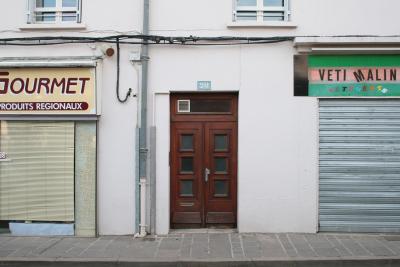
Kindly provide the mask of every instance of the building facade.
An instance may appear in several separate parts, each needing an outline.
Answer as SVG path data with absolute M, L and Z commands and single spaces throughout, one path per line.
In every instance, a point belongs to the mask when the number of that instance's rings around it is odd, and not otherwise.
M 22 209 L 31 209 L 38 213 L 46 213 L 42 207 L 68 197 L 60 204 L 70 217 L 65 218 L 58 216 L 52 218 L 8 215 L 0 220 L 22 222 L 58 222 L 71 222 L 75 224 L 75 235 L 118 234 L 135 234 L 135 132 L 137 121 L 137 98 L 131 96 L 125 104 L 120 104 L 116 97 L 117 56 L 106 56 L 107 49 L 113 48 L 116 53 L 116 45 L 104 43 L 67 43 L 54 46 L 1 46 L 1 70 L 12 74 L 19 70 L 22 76 L 16 78 L 31 79 L 30 87 L 34 87 L 34 78 L 52 79 L 58 78 L 54 93 L 60 94 L 54 98 L 30 98 L 23 100 L 12 94 L 15 100 L 8 100 L 3 102 L 91 102 L 91 107 L 85 110 L 69 110 L 65 108 L 54 107 L 46 111 L 2 112 L 2 127 L 7 122 L 31 123 L 35 125 L 23 127 L 33 130 L 32 146 L 48 148 L 40 148 L 38 154 L 21 156 L 21 164 L 26 166 L 21 178 L 20 188 L 11 189 L 4 184 L 3 190 L 8 190 L 11 195 L 29 185 L 29 174 L 36 168 L 46 168 L 37 164 L 67 149 L 59 145 L 60 151 L 54 152 L 46 140 L 49 133 L 45 131 L 39 132 L 33 128 L 45 129 L 49 123 L 68 124 L 70 144 L 65 144 L 70 151 L 68 157 L 70 161 L 68 174 L 57 169 L 48 171 L 52 177 L 59 175 L 69 183 L 68 188 L 58 181 L 45 192 L 38 193 L 43 199 L 37 199 L 37 207 L 30 191 L 25 199 L 33 205 L 21 204 Z M 118 34 L 119 32 L 132 33 L 140 32 L 142 27 L 142 4 L 137 1 L 123 1 L 110 12 L 108 1 L 9 1 L 5 6 L 6 13 L 1 18 L 1 38 L 23 38 L 61 36 L 84 36 L 99 37 Z M 125 98 L 127 90 L 132 87 L 132 95 L 137 94 L 138 74 L 128 58 L 131 51 L 137 50 L 138 45 L 120 46 L 120 82 L 121 98 Z M 62 92 L 62 79 L 83 77 L 90 78 L 91 87 L 86 87 L 86 92 L 92 95 L 86 99 L 81 97 L 81 81 L 71 80 L 71 90 L 77 93 L 69 96 Z M 9 203 L 3 208 L 17 210 L 19 203 Z M 11 151 L 4 151 L 11 162 L 16 161 Z M 6 183 L 16 175 L 9 174 L 2 182 Z M 34 163 L 25 162 L 25 157 L 33 157 Z M 41 231 L 40 225 L 34 227 L 36 232 Z M 82 224 L 83 232 L 78 232 L 79 224 Z M 36 177 L 39 181 L 46 171 Z M 40 188 L 46 187 L 46 182 L 42 182 Z M 34 141 L 42 136 L 42 142 Z M 57 188 L 59 194 L 51 193 Z M 60 231 L 50 226 L 51 231 Z M 2 170 L 7 162 L 2 162 Z M 61 136 L 60 142 L 67 137 Z M 71 234 L 71 229 L 67 229 L 67 233 Z M 3 197 L 0 202 L 6 203 Z M 15 87 L 21 86 L 16 82 Z
M 0 18 L 0 64 L 1 122 L 0 151 L 4 154 L 0 164 L 0 221 L 18 231 L 44 232 L 63 231 L 77 235 L 135 234 L 139 232 L 139 220 L 148 233 L 165 234 L 173 228 L 231 227 L 241 232 L 398 232 L 400 224 L 400 191 L 398 142 L 399 134 L 399 95 L 400 63 L 396 8 L 400 5 L 394 0 L 377 3 L 373 1 L 293 0 L 150 1 L 148 33 L 141 21 L 146 21 L 146 1 L 120 1 L 112 9 L 106 1 L 22 1 L 11 1 L 6 14 Z M 143 114 L 147 124 L 146 142 L 139 138 L 139 129 L 143 122 Z

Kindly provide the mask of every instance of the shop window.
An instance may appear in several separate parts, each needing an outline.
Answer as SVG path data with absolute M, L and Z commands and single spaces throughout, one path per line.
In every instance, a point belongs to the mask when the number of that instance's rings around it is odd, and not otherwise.
M 0 150 L 2 154 L 0 161 L 0 220 L 7 221 L 39 221 L 74 222 L 74 193 L 75 127 L 74 122 L 58 122 L 18 121 L 0 121 Z
M 28 23 L 35 23 L 39 24 L 44 23 L 81 23 L 81 0 L 28 0 Z
M 290 13 L 289 0 L 234 0 L 235 4 L 233 14 L 233 21 L 253 21 L 257 22 L 274 21 L 290 21 Z

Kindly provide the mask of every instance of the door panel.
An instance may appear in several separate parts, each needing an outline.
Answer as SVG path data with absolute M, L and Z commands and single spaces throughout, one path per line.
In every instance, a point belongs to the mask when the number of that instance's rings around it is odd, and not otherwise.
M 171 185 L 172 223 L 177 224 L 185 223 L 192 224 L 201 224 L 203 215 L 202 198 L 202 165 L 203 145 L 202 123 L 172 123 L 171 150 L 172 150 L 171 161 Z
M 204 123 L 205 139 L 205 151 L 204 155 L 206 168 L 210 168 L 209 180 L 206 186 L 205 195 L 205 199 L 206 223 L 211 224 L 234 224 L 236 216 L 236 140 L 236 123 L 232 122 Z
M 172 122 L 171 127 L 171 227 L 205 227 L 212 224 L 235 226 L 236 222 L 237 176 L 237 122 Z

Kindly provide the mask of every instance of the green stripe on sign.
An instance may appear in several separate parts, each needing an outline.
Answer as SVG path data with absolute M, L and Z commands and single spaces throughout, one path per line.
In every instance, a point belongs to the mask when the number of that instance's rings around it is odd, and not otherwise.
M 310 55 L 308 59 L 309 65 L 310 68 L 315 67 L 389 67 L 400 66 L 400 55 Z
M 374 96 L 378 96 L 382 97 L 389 96 L 400 96 L 400 84 L 390 83 L 383 84 L 375 83 L 343 83 L 339 84 L 309 84 L 309 88 L 308 95 L 311 96 Z

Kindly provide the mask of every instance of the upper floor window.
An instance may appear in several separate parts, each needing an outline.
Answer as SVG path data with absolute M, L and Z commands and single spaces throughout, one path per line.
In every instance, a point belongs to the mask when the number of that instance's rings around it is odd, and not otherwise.
M 81 0 L 29 0 L 28 23 L 79 23 L 81 19 Z
M 273 21 L 290 21 L 290 17 L 289 0 L 234 0 L 235 6 L 233 21 L 254 21 L 258 22 Z

